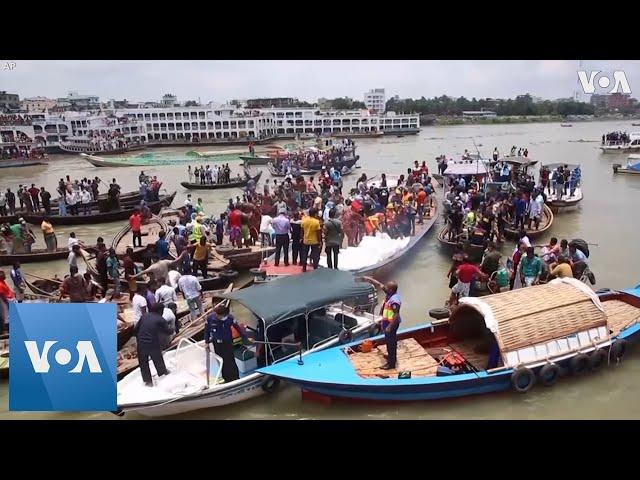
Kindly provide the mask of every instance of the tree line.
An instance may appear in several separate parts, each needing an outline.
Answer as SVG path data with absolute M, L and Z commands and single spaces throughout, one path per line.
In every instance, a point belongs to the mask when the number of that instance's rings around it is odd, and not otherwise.
M 547 115 L 594 115 L 594 106 L 590 104 L 568 100 L 554 101 L 550 100 L 534 103 L 532 97 L 528 95 L 523 95 L 513 99 L 478 99 L 474 98 L 470 100 L 464 97 L 454 98 L 443 95 L 439 97 L 414 99 L 399 99 L 393 98 L 387 101 L 385 110 L 400 113 L 419 113 L 423 115 L 454 116 L 461 116 L 463 111 L 471 111 L 490 110 L 500 116 Z

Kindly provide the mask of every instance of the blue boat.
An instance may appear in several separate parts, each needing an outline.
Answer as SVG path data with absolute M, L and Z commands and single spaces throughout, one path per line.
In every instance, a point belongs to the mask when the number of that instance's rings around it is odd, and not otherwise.
M 295 361 L 286 361 L 258 370 L 263 374 L 282 379 L 307 391 L 330 397 L 372 401 L 411 401 L 450 398 L 512 389 L 522 393 L 529 391 L 536 383 L 551 387 L 563 374 L 581 375 L 620 361 L 624 356 L 628 342 L 636 339 L 640 330 L 640 286 L 626 291 L 608 291 L 597 295 L 585 285 L 574 279 L 559 279 L 546 284 L 479 298 L 463 298 L 460 305 L 449 318 L 398 331 L 398 363 L 395 370 L 383 370 L 385 347 L 382 335 L 306 355 L 302 364 Z

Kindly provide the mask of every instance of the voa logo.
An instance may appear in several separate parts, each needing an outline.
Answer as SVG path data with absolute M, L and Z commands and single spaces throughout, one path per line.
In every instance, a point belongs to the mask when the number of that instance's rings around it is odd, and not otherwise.
M 58 341 L 49 340 L 44 342 L 42 350 L 39 350 L 38 345 L 36 341 L 25 341 L 24 344 L 32 364 L 33 368 L 36 373 L 48 373 L 51 367 L 49 360 L 49 353 L 52 347 L 58 343 Z M 102 373 L 102 369 L 94 349 L 91 341 L 78 341 L 76 345 L 76 349 L 78 356 L 77 364 L 67 373 L 82 373 L 85 363 L 88 364 L 88 373 Z M 58 348 L 53 356 L 54 360 L 58 365 L 63 366 L 70 364 L 72 357 L 71 352 L 65 348 Z
M 614 71 L 612 75 L 613 79 L 607 74 L 601 71 L 590 71 L 587 75 L 587 71 L 578 71 L 578 79 L 585 94 L 591 94 L 595 93 L 596 87 L 596 79 L 599 87 L 603 89 L 608 89 L 613 83 L 613 87 L 607 93 L 620 93 L 631 94 L 631 90 L 625 73 L 624 71 Z

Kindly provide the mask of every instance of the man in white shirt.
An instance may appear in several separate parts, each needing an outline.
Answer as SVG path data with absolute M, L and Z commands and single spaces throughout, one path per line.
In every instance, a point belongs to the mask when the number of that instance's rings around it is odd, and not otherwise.
M 87 215 L 91 213 L 90 202 L 91 204 L 91 195 L 88 190 L 84 189 L 83 189 L 80 195 L 81 202 L 83 206 L 83 212 L 86 216 Z
M 156 302 L 161 303 L 166 307 L 167 307 L 169 303 L 176 302 L 177 298 L 175 289 L 168 285 L 163 283 L 155 292 Z
M 261 246 L 271 246 L 271 234 L 273 230 L 271 224 L 273 220 L 271 216 L 267 215 L 262 215 L 261 220 L 260 228 L 261 238 Z
M 184 204 L 189 210 L 192 206 L 192 201 L 191 194 L 188 194 L 186 199 L 184 203 Z
M 71 231 L 68 241 L 68 251 L 72 251 L 74 245 L 78 245 L 83 246 L 82 242 L 77 239 L 75 233 Z
M 204 314 L 202 302 L 201 286 L 196 277 L 192 275 L 182 275 L 178 282 L 178 285 L 184 296 L 187 301 L 191 316 L 194 321 L 200 316 Z M 196 315 L 196 306 L 199 313 L 199 315 Z
M 161 347 L 162 350 L 166 350 L 170 345 L 171 340 L 174 335 L 178 333 L 178 323 L 176 318 L 177 306 L 175 303 L 171 303 L 163 308 L 162 316 L 169 326 L 173 334 L 167 336 L 163 334 L 160 339 Z
M 171 266 L 169 271 L 167 275 L 167 284 L 173 288 L 174 290 L 179 287 L 178 286 L 179 279 L 181 278 L 181 274 L 177 271 L 176 266 Z
M 78 214 L 77 205 L 77 200 L 75 192 L 71 191 L 73 192 L 68 192 L 67 191 L 65 201 L 66 199 L 66 204 L 71 215 L 76 215 Z
M 146 298 L 138 292 L 136 292 L 132 300 L 132 304 L 134 311 L 134 324 L 137 324 L 143 314 L 147 312 L 148 308 Z

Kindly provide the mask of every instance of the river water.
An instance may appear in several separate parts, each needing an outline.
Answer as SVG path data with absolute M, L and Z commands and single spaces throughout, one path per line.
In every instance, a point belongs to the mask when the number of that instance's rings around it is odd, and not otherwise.
M 529 156 L 544 163 L 578 163 L 582 165 L 584 201 L 576 210 L 557 214 L 548 236 L 569 239 L 579 237 L 598 245 L 591 248 L 590 262 L 597 279 L 597 287 L 628 288 L 640 283 L 640 257 L 631 251 L 638 235 L 636 205 L 640 197 L 640 178 L 612 174 L 611 163 L 626 163 L 626 155 L 602 155 L 597 147 L 603 133 L 615 130 L 634 131 L 631 122 L 574 123 L 572 128 L 562 128 L 558 123 L 499 125 L 476 125 L 423 128 L 419 135 L 400 138 L 362 139 L 358 141 L 361 169 L 369 175 L 403 173 L 416 160 L 427 160 L 430 170 L 437 171 L 434 158 L 442 153 L 457 158 L 466 150 L 475 151 L 474 142 L 487 158 L 496 146 L 501 153 L 509 151 L 512 145 L 529 148 Z M 329 406 L 302 401 L 299 390 L 289 386 L 280 389 L 274 394 L 223 408 L 198 411 L 176 417 L 187 419 L 558 419 L 611 419 L 640 418 L 640 357 L 632 355 L 622 364 L 579 379 L 564 378 L 553 388 L 536 387 L 525 396 L 509 392 L 457 399 L 405 404 L 334 404 Z M 450 255 L 440 247 L 436 234 L 442 223 L 440 219 L 421 244 L 395 268 L 392 277 L 399 282 L 399 288 L 403 301 L 402 316 L 405 327 L 426 321 L 429 308 L 442 306 L 449 293 L 446 273 L 450 265 Z M 105 183 L 115 177 L 125 192 L 136 189 L 139 168 L 95 168 L 77 156 L 55 155 L 47 166 L 0 170 L 0 188 L 16 190 L 19 183 L 35 183 L 54 192 L 59 178 L 68 174 L 75 178 L 99 176 Z M 186 165 L 145 168 L 145 173 L 158 176 L 168 191 L 179 191 L 173 206 L 183 203 L 187 192 L 179 183 L 186 180 Z M 65 242 L 72 230 L 89 245 L 102 235 L 108 243 L 123 224 L 115 223 L 80 227 L 58 227 L 59 243 Z M 114 415 L 97 413 L 60 414 L 8 413 L 8 382 L 0 383 L 0 418 L 93 418 L 116 419 Z M 193 198 L 203 198 L 206 212 L 216 214 L 223 211 L 229 197 L 237 195 L 239 191 L 193 191 Z M 66 269 L 66 261 L 24 265 L 23 271 L 43 276 L 63 275 Z M 345 178 L 347 187 L 351 187 L 356 181 L 355 176 Z M 239 163 L 231 164 L 233 175 L 239 170 Z M 161 150 L 185 153 L 188 148 Z M 270 178 L 265 167 L 264 171 L 263 178 Z M 212 147 L 197 147 L 201 152 Z M 505 254 L 513 245 L 505 245 Z M 129 414 L 126 418 L 143 418 Z

